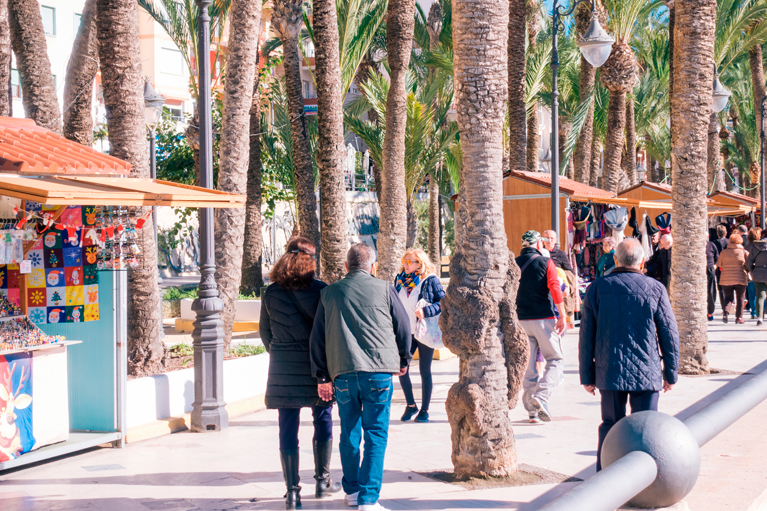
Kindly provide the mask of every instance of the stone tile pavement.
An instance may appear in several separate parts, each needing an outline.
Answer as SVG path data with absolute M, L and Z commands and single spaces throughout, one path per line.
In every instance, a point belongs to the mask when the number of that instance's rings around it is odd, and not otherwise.
M 168 510 L 284 510 L 284 487 L 277 448 L 277 412 L 268 410 L 233 419 L 228 430 L 219 433 L 197 434 L 187 432 L 129 445 L 124 449 L 99 449 L 14 472 L 0 474 L 0 511 L 54 510 L 127 511 Z M 444 408 L 446 392 L 457 377 L 458 360 L 434 361 L 435 391 L 429 424 L 402 423 L 398 420 L 405 405 L 401 391 L 395 392 L 381 503 L 393 510 L 429 509 L 434 510 L 497 509 L 534 510 L 578 483 L 551 484 L 472 490 L 431 479 L 420 473 L 451 469 L 450 429 Z M 583 479 L 594 474 L 599 402 L 577 384 L 577 330 L 565 337 L 565 380 L 549 404 L 556 420 L 549 424 L 530 425 L 521 406 L 510 412 L 517 444 L 519 462 Z M 764 425 L 767 421 L 767 404 L 761 405 L 703 448 L 701 477 L 687 501 L 691 511 L 767 510 L 767 469 L 763 460 L 767 457 Z M 684 418 L 751 376 L 745 374 L 767 369 L 767 328 L 757 329 L 750 319 L 746 325 L 710 323 L 709 358 L 712 366 L 724 372 L 704 377 L 684 377 L 670 393 L 661 396 L 660 410 Z M 344 510 L 341 498 L 319 501 L 313 498 L 313 474 L 311 413 L 305 409 L 300 433 L 305 510 Z M 340 479 L 340 461 L 336 449 L 333 460 L 333 478 Z M 414 381 L 419 393 L 417 376 Z

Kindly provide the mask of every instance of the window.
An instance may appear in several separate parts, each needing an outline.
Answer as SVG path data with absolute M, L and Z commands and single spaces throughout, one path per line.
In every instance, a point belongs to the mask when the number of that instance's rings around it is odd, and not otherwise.
M 161 48 L 160 55 L 160 68 L 162 73 L 179 76 L 183 76 L 184 72 L 184 62 L 182 54 L 180 51 L 174 48 Z
M 82 14 L 80 13 L 75 13 L 74 16 L 74 31 L 76 35 L 79 31 L 81 24 L 82 18 Z
M 303 94 L 304 98 L 308 98 L 310 97 L 309 93 L 310 94 L 309 82 L 304 80 L 303 82 L 302 80 L 303 88 Z
M 19 72 L 15 69 L 12 69 L 11 74 L 11 86 L 12 96 L 15 98 L 21 98 L 22 94 L 21 85 L 21 81 Z
M 183 111 L 181 107 L 169 106 L 166 105 L 164 108 L 176 121 L 184 121 Z
M 44 29 L 45 34 L 52 36 L 56 34 L 55 27 L 55 8 L 46 6 L 41 6 L 41 13 Z

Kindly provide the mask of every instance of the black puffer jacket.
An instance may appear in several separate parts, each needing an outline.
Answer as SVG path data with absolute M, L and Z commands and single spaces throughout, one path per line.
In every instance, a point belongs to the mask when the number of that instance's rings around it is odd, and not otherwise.
M 326 404 L 330 404 L 319 400 L 317 388 L 317 380 L 311 376 L 309 348 L 309 340 L 311 329 L 291 300 L 289 293 L 278 284 L 272 284 L 267 289 L 263 297 L 259 324 L 261 339 L 266 349 L 270 354 L 270 362 L 265 401 L 267 408 L 298 408 Z M 327 285 L 319 280 L 314 280 L 310 289 L 292 291 L 307 315 L 314 319 L 320 297 L 320 291 Z
M 678 380 L 679 344 L 678 329 L 666 290 L 661 283 L 634 270 L 617 267 L 612 273 L 593 282 L 587 290 L 583 306 L 580 333 L 579 352 L 581 385 L 594 385 L 601 390 L 626 391 L 661 391 L 663 379 L 672 385 Z

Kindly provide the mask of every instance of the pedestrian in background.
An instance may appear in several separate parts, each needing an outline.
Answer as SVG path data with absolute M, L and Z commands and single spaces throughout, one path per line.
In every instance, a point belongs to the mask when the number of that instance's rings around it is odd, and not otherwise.
M 530 422 L 544 421 L 549 422 L 552 418 L 548 405 L 549 398 L 562 379 L 564 365 L 561 338 L 566 329 L 565 320 L 566 314 L 563 301 L 563 296 L 554 262 L 550 258 L 542 256 L 543 242 L 538 231 L 528 231 L 522 236 L 523 247 L 516 261 L 521 271 L 516 304 L 519 322 L 527 334 L 530 345 L 530 355 L 523 382 L 523 404 L 528 412 Z M 536 370 L 536 353 L 539 348 L 546 362 L 546 367 L 542 378 Z
M 761 326 L 763 322 L 765 299 L 767 299 L 767 240 L 755 240 L 745 264 L 746 270 L 750 272 L 755 289 L 757 326 Z
M 395 288 L 410 320 L 411 333 L 416 333 L 416 320 L 438 316 L 441 312 L 440 301 L 446 296 L 434 267 L 424 250 L 411 248 L 403 255 L 401 270 L 395 279 Z M 417 350 L 419 354 L 419 367 L 421 382 L 421 407 L 420 412 L 415 401 L 409 370 L 398 379 L 405 395 L 407 406 L 400 420 L 408 421 L 417 413 L 415 422 L 429 422 L 429 409 L 433 386 L 431 370 L 434 348 L 417 340 L 413 334 L 410 352 L 413 356 Z M 417 308 L 422 299 L 427 305 L 421 308 Z
M 724 249 L 726 249 L 729 243 L 729 239 L 727 235 L 727 226 L 723 224 L 719 224 L 716 228 L 716 232 L 717 238 L 713 242 L 716 247 L 715 261 L 718 261 L 719 256 Z M 724 309 L 724 297 L 723 290 L 721 286 L 721 272 L 717 266 L 716 272 L 717 282 L 719 293 L 720 304 Z
M 706 258 L 707 258 L 706 274 L 707 278 L 707 317 L 708 321 L 713 321 L 716 302 L 717 291 L 716 274 L 716 262 L 718 257 L 717 246 L 714 242 L 709 240 L 709 233 L 707 232 Z
M 748 304 L 748 308 L 751 314 L 752 319 L 757 319 L 757 307 L 756 303 L 757 299 L 757 295 L 754 281 L 751 274 L 749 272 L 746 294 Z M 747 238 L 747 243 L 744 243 L 744 248 L 749 255 L 753 251 L 755 242 L 761 240 L 761 228 L 755 227 L 748 231 Z
M 717 265 L 721 272 L 720 285 L 722 289 L 724 300 L 722 305 L 723 309 L 723 322 L 728 324 L 728 317 L 732 310 L 732 304 L 735 303 L 736 324 L 744 324 L 743 315 L 744 300 L 748 279 L 748 274 L 744 266 L 748 255 L 742 244 L 743 240 L 739 233 L 733 233 L 730 237 L 728 246 L 720 254 Z
M 309 341 L 321 293 L 326 284 L 314 278 L 316 269 L 316 249 L 310 241 L 300 236 L 289 240 L 286 252 L 275 265 L 270 275 L 272 283 L 263 295 L 259 326 L 261 340 L 270 356 L 265 403 L 268 409 L 278 409 L 279 445 L 283 473 L 287 488 L 286 509 L 301 507 L 299 479 L 299 445 L 298 434 L 301 409 L 307 407 L 312 409 L 314 429 L 313 447 L 315 464 L 316 498 L 323 498 L 341 490 L 341 485 L 330 481 L 330 466 L 332 447 L 332 395 L 323 400 L 319 397 L 316 379 L 312 376 L 309 347 Z
M 610 236 L 603 238 L 602 243 L 603 254 L 597 262 L 597 277 L 601 277 L 609 273 L 615 266 L 614 256 L 615 240 L 613 237 Z
M 609 275 L 593 282 L 587 290 L 584 300 L 579 342 L 580 382 L 588 392 L 595 396 L 595 389 L 600 391 L 602 423 L 598 431 L 597 472 L 601 470 L 601 450 L 604 440 L 612 426 L 625 416 L 627 401 L 631 407 L 631 413 L 658 409 L 659 390 L 670 391 L 678 378 L 679 350 L 678 329 L 666 290 L 660 283 L 642 274 L 641 269 L 644 258 L 644 251 L 640 242 L 633 238 L 626 238 L 616 249 L 616 269 Z
M 322 290 L 310 342 L 311 348 L 312 374 L 317 378 L 319 396 L 329 401 L 335 392 L 341 424 L 340 450 L 343 472 L 342 486 L 346 494 L 345 501 L 348 506 L 359 506 L 360 511 L 386 511 L 378 502 L 382 485 L 384 457 L 387 444 L 391 402 L 393 390 L 392 374 L 405 375 L 410 359 L 411 339 L 410 320 L 393 286 L 375 277 L 376 255 L 373 247 L 358 242 L 349 249 L 346 264 L 347 276 Z M 364 432 L 364 457 L 359 451 Z

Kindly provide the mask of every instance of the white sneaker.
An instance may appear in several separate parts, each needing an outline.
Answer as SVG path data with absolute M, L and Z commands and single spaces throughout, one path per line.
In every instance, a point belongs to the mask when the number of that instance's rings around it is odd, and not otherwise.
M 354 492 L 356 493 L 345 495 L 345 502 L 348 507 L 357 507 L 358 505 L 358 500 L 359 492 Z
M 359 505 L 359 511 L 388 511 L 387 509 L 383 507 L 380 503 L 377 502 L 374 504 Z

